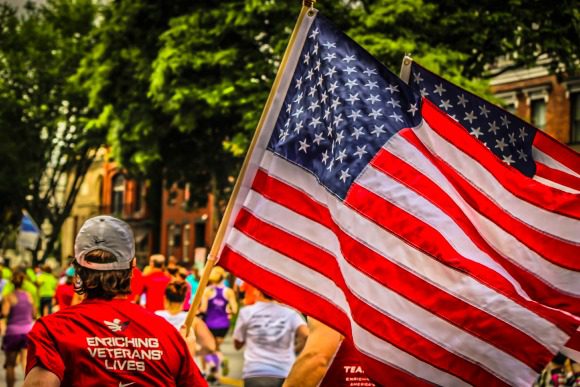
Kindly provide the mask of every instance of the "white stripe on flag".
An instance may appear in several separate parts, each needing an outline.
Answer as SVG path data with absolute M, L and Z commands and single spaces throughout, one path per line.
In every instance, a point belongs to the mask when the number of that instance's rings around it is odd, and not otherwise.
M 545 185 L 573 194 L 580 194 L 580 191 L 579 191 L 567 186 L 559 184 L 553 181 L 542 177 L 537 175 L 533 175 L 533 179 Z
M 571 169 L 562 164 L 561 163 L 542 151 L 535 146 L 532 146 L 532 154 L 535 161 L 544 164 L 549 167 L 579 178 L 580 178 L 580 175 Z
M 384 149 L 410 165 L 432 181 L 450 197 L 461 209 L 475 226 L 485 240 L 498 252 L 505 258 L 514 262 L 519 266 L 527 270 L 543 282 L 566 294 L 580 296 L 580 273 L 560 267 L 548 261 L 504 230 L 472 208 L 462 197 L 442 173 L 412 145 L 400 136 L 394 136 L 385 144 Z
M 265 152 L 263 165 L 268 165 L 267 173 L 309 195 L 312 200 L 321 204 L 329 209 L 335 221 L 345 233 L 349 234 L 360 243 L 407 270 L 419 276 L 426 281 L 454 296 L 509 323 L 534 338 L 555 353 L 569 336 L 553 324 L 518 304 L 509 298 L 491 289 L 469 276 L 443 264 L 411 246 L 343 204 L 322 187 L 316 184 L 314 176 L 302 172 L 300 168 L 274 155 L 270 152 Z M 316 234 L 316 226 L 310 223 L 301 223 L 301 230 L 293 230 L 298 235 L 304 235 L 303 239 L 312 239 Z M 244 206 L 263 217 L 267 216 L 261 206 L 267 206 L 266 202 L 259 204 L 254 209 L 251 203 L 256 199 L 248 197 Z M 289 213 L 272 220 L 274 224 L 287 222 Z M 328 241 L 322 240 L 317 243 L 323 247 Z M 493 305 L 489 304 L 493 299 Z
M 414 357 L 372 334 L 361 327 L 352 319 L 350 308 L 341 289 L 325 276 L 279 253 L 260 244 L 237 230 L 233 229 L 228 240 L 228 246 L 251 262 L 295 285 L 303 288 L 319 297 L 329 301 L 343 311 L 350 320 L 355 344 L 362 352 L 386 364 L 391 364 L 416 376 L 440 385 L 466 386 L 465 382 Z M 299 283 L 295 282 L 294 278 L 301 278 Z
M 413 129 L 416 135 L 432 154 L 439 155 L 445 155 L 445 162 L 455 169 L 466 181 L 470 181 L 472 185 L 477 187 L 500 207 L 509 212 L 516 218 L 549 235 L 553 235 L 556 229 L 559 236 L 576 244 L 580 243 L 580 233 L 578 233 L 578 224 L 577 220 L 551 212 L 527 202 L 521 200 L 501 185 L 490 171 L 441 137 L 423 120 L 423 124 Z

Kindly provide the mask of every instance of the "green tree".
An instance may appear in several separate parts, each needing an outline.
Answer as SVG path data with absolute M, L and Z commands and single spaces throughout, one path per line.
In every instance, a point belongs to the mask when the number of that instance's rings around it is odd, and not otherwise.
M 51 225 L 52 233 L 47 238 L 43 259 L 52 253 L 59 238 L 60 228 L 69 214 L 85 174 L 94 157 L 96 148 L 103 142 L 101 133 L 85 126 L 87 109 L 86 97 L 76 89 L 68 79 L 75 72 L 91 41 L 86 36 L 93 26 L 96 10 L 92 1 L 51 0 L 39 7 L 28 6 L 19 17 L 14 10 L 4 5 L 2 15 L 3 37 L 0 41 L 0 98 L 7 100 L 7 104 L 0 112 L 0 122 L 7 141 L 1 143 L 7 150 L 11 164 L 3 169 L 2 188 L 13 192 L 8 210 L 2 209 L 5 217 L 18 213 L 12 220 L 19 220 L 20 209 L 25 207 L 39 225 L 46 221 Z M 4 186 L 13 182 L 14 187 Z
M 224 1 L 218 6 L 212 1 L 190 2 L 150 2 L 120 1 L 111 3 L 105 13 L 101 27 L 95 36 L 99 42 L 83 63 L 76 79 L 90 95 L 90 106 L 99 113 L 93 120 L 109 130 L 109 139 L 115 158 L 135 177 L 145 176 L 160 181 L 190 183 L 193 201 L 201 204 L 210 192 L 223 192 L 231 185 L 251 134 L 255 127 L 292 28 L 287 17 L 299 9 L 299 3 L 244 1 Z
M 96 37 L 99 43 L 83 63 L 77 78 L 89 94 L 91 106 L 99 115 L 94 120 L 107 128 L 116 159 L 134 175 L 162 177 L 168 182 L 191 182 L 195 197 L 201 200 L 210 190 L 221 192 L 229 187 L 255 128 L 300 7 L 300 2 L 239 0 L 222 1 L 218 5 L 212 1 L 185 2 L 121 1 L 110 3 Z M 512 55 L 514 66 L 534 65 L 539 55 L 545 54 L 553 58 L 553 70 L 576 71 L 578 47 L 578 16 L 572 1 L 567 1 L 565 9 L 550 7 L 539 0 L 487 0 L 483 2 L 419 0 L 344 0 L 340 1 L 321 1 L 317 5 L 325 15 L 394 71 L 398 71 L 403 55 L 410 52 L 424 65 L 481 94 L 486 92 L 487 84 L 479 78 L 491 74 L 494 69 L 488 66 L 499 56 Z
M 488 0 L 482 1 L 450 0 L 363 0 L 364 6 L 357 9 L 350 35 L 391 68 L 397 70 L 405 53 L 412 53 L 413 57 L 436 72 L 452 78 L 459 83 L 478 78 L 489 78 L 510 69 L 534 66 L 542 55 L 552 60 L 548 66 L 552 72 L 574 74 L 578 73 L 580 45 L 580 14 L 577 0 L 566 0 L 559 2 L 557 7 L 543 0 Z M 499 57 L 508 57 L 511 61 L 510 65 L 500 69 L 493 67 Z M 476 83 L 470 85 L 477 88 Z
M 16 33 L 19 23 L 15 9 L 3 3 L 0 7 L 0 152 L 3 156 L 0 169 L 0 244 L 14 230 L 21 218 L 21 209 L 25 206 L 29 182 L 41 166 L 40 160 L 34 157 L 38 143 L 37 138 L 32 131 L 26 131 L 26 125 L 23 121 L 24 113 L 23 101 L 18 97 L 21 93 L 15 83 L 12 71 L 9 67 L 9 62 L 14 60 L 10 57 L 17 54 L 16 49 L 19 43 Z M 22 157 L 29 152 L 30 157 Z

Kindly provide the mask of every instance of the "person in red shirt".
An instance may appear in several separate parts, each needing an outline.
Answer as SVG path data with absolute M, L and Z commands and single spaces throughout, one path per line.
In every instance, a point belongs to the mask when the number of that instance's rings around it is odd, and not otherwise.
M 28 337 L 28 351 L 25 386 L 144 386 L 208 386 L 188 351 L 188 345 L 180 333 L 161 317 L 131 302 L 127 297 L 131 291 L 131 279 L 135 252 L 133 232 L 125 222 L 110 216 L 98 216 L 85 221 L 75 240 L 75 270 L 74 287 L 76 292 L 87 296 L 83 302 L 38 320 Z
M 134 266 L 132 270 L 131 291 L 129 298 L 131 302 L 139 303 L 139 299 L 143 291 L 143 275 L 137 266 Z
M 145 295 L 145 308 L 153 312 L 164 309 L 164 292 L 171 278 L 164 270 L 165 262 L 165 257 L 160 254 L 155 254 L 150 257 L 150 265 L 147 274 L 143 275 L 143 292 Z
M 65 282 L 58 285 L 55 292 L 55 300 L 58 306 L 59 310 L 62 310 L 70 306 L 71 306 L 75 293 L 73 284 L 74 268 L 69 266 L 65 272 Z

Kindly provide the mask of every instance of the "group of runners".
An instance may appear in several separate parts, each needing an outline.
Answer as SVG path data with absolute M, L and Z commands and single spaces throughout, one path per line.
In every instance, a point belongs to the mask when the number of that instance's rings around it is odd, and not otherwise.
M 291 382 L 316 375 L 317 370 L 306 368 L 308 357 L 296 362 L 296 355 L 305 345 L 309 330 L 305 318 L 295 310 L 274 301 L 266 294 L 239 279 L 235 280 L 219 267 L 213 268 L 192 325 L 192 334 L 186 336 L 185 321 L 199 283 L 197 273 L 171 258 L 167 261 L 163 255 L 151 255 L 148 265 L 141 270 L 136 266 L 134 239 L 131 228 L 124 222 L 111 216 L 98 216 L 85 221 L 76 238 L 74 259 L 58 278 L 48 266 L 35 269 L 23 267 L 12 270 L 2 265 L 2 347 L 6 355 L 6 384 L 10 387 L 15 384 L 15 368 L 19 362 L 25 369 L 25 386 L 46 386 L 101 385 L 119 386 L 140 385 L 187 386 L 212 384 L 228 373 L 228 359 L 219 351 L 228 332 L 232 332 L 234 348 L 244 349 L 243 379 L 246 386 L 280 386 L 286 381 L 287 385 L 303 385 Z M 293 378 L 288 376 L 293 366 L 297 367 Z M 336 347 L 329 352 L 328 363 L 336 351 Z

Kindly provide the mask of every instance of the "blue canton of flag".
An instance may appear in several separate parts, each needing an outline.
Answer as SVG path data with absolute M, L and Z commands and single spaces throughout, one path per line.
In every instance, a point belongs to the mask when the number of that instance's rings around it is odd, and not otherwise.
M 536 167 L 532 155 L 533 140 L 537 129 L 508 112 L 464 90 L 441 78 L 413 62 L 411 69 L 411 78 L 408 84 L 423 97 L 430 100 L 441 109 L 467 129 L 470 133 L 501 159 L 505 163 L 520 170 L 524 175 L 531 177 L 536 173 Z
M 336 29 L 328 20 L 319 15 L 312 25 L 267 149 L 312 172 L 329 191 L 343 199 L 352 183 L 388 139 L 402 128 L 415 127 L 421 121 L 419 96 L 413 95 L 406 84 L 344 34 Z

